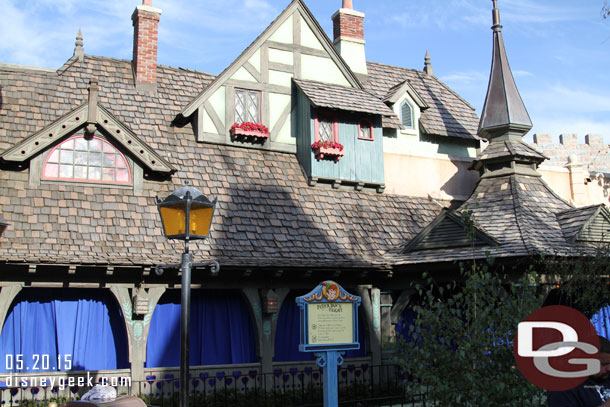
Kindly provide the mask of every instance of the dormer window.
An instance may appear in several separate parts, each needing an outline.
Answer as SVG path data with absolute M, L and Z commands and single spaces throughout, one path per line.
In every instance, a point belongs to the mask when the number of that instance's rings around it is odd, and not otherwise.
M 373 127 L 372 123 L 367 119 L 361 119 L 358 125 L 358 138 L 362 140 L 374 140 L 374 136 Z
M 50 152 L 44 165 L 42 178 L 48 180 L 63 180 L 87 182 L 119 184 L 131 184 L 131 172 L 125 156 L 107 141 L 98 137 L 85 138 L 82 134 L 68 139 L 58 145 Z
M 413 121 L 413 110 L 411 105 L 406 101 L 404 101 L 401 105 L 400 113 L 401 119 L 402 124 L 407 128 L 414 128 Z
M 317 111 L 315 121 L 315 141 L 322 140 L 320 141 L 338 142 L 338 123 L 336 114 L 326 111 Z
M 250 122 L 255 123 L 260 123 L 260 108 L 261 92 L 248 90 L 236 89 L 235 92 L 235 121 L 238 123 Z

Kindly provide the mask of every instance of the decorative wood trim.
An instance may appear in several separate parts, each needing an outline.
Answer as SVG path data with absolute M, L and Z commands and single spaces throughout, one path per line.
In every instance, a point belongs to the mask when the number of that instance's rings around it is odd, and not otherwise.
M 279 63 L 273 62 L 269 62 L 269 69 L 272 70 L 282 72 L 290 73 L 294 73 L 294 66 L 286 64 Z
M 228 133 L 225 135 L 221 135 L 209 133 L 204 132 L 203 134 L 202 132 L 202 141 L 204 142 L 218 144 L 229 144 L 230 142 L 230 136 Z
M 202 92 L 189 103 L 182 111 L 182 116 L 189 117 L 201 106 L 203 102 L 221 86 L 242 66 L 244 62 L 249 60 L 256 50 L 260 49 L 264 49 L 263 44 L 275 44 L 275 48 L 292 51 L 296 48 L 302 52 L 325 57 L 329 57 L 338 67 L 352 86 L 362 90 L 362 85 L 358 79 L 338 53 L 311 12 L 302 0 L 298 0 L 292 2 L 242 54 L 220 75 Z M 308 24 L 326 51 L 313 50 L 299 45 L 288 45 L 268 40 L 276 29 L 296 12 L 299 13 L 306 24 Z M 268 81 L 263 71 L 262 78 L 264 82 Z M 260 62 L 265 63 L 265 58 Z M 293 31 L 294 29 L 294 18 L 293 20 Z
M 235 87 L 230 85 L 226 85 L 226 89 L 225 118 L 225 129 L 230 128 L 235 122 Z M 226 143 L 228 144 L 231 142 L 229 134 L 225 131 L 226 132 L 222 134 Z M 209 140 L 206 139 L 206 141 L 211 141 Z M 202 132 L 203 135 L 203 129 Z
M 195 126 L 196 136 L 198 141 L 203 141 L 203 129 L 204 113 L 202 107 L 197 110 L 196 122 L 195 120 Z
M 44 128 L 8 150 L 0 156 L 4 161 L 11 161 L 22 162 L 43 151 L 66 135 L 85 125 L 88 119 L 87 115 L 88 105 L 84 104 L 63 116 Z
M 208 99 L 205 103 L 204 101 L 203 107 L 210 117 L 219 135 L 220 134 L 224 134 L 226 130 L 224 123 L 222 123 L 215 110 L 209 100 Z
M 131 152 L 133 156 L 140 160 L 148 167 L 154 171 L 169 173 L 176 171 L 173 167 L 145 143 L 140 140 L 135 134 L 124 125 L 117 120 L 107 111 L 102 106 L 98 106 L 97 121 L 111 136 L 121 143 L 124 148 Z
M 271 41 L 267 41 L 267 46 L 273 48 L 285 51 L 296 52 L 307 55 L 327 58 L 332 60 L 327 52 L 320 50 L 299 45 L 293 44 L 287 44 Z
M 265 91 L 272 93 L 291 95 L 291 88 L 278 85 L 274 85 L 266 83 L 255 83 L 251 82 L 234 80 L 226 81 L 226 83 L 235 88 L 240 88 L 252 90 Z
M 292 105 L 290 101 L 289 101 L 282 112 L 277 122 L 274 127 L 271 131 L 271 140 L 274 141 L 276 140 L 279 134 L 279 133 L 285 124 L 289 114 L 290 114 Z
M 268 84 L 269 82 L 269 67 L 270 63 L 269 58 L 269 50 L 267 46 L 263 45 L 261 48 L 261 78 L 263 83 Z
M 258 82 L 261 82 L 261 73 L 256 70 L 256 69 L 250 62 L 246 61 L 242 66 L 245 70 L 249 72 Z
M 301 21 L 302 17 L 300 13 L 299 12 L 295 12 L 294 14 L 293 12 L 293 43 L 296 45 L 300 46 L 301 44 Z

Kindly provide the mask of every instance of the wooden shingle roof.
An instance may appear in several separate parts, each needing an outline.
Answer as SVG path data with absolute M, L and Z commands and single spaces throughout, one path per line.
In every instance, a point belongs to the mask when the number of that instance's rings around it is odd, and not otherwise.
M 477 133 L 479 120 L 473 107 L 435 77 L 427 74 L 422 71 L 369 62 L 367 66 L 368 70 L 368 80 L 364 85 L 365 89 L 382 100 L 386 98 L 390 90 L 406 80 L 427 104 L 428 108 L 422 112 L 420 119 L 420 126 L 426 134 L 440 136 L 455 137 L 468 140 L 479 140 Z
M 0 86 L 3 92 L 0 119 L 0 151 L 7 150 L 86 101 L 89 81 L 93 76 L 99 80 L 99 103 L 177 170 L 170 182 L 145 178 L 140 188 L 130 188 L 77 183 L 30 180 L 28 171 L 8 163 L 0 163 L 0 211 L 10 225 L 0 241 L 0 262 L 125 265 L 150 265 L 164 262 L 179 263 L 179 249 L 163 237 L 155 201 L 155 196 L 164 197 L 188 180 L 210 198 L 219 198 L 210 239 L 193 245 L 198 257 L 218 259 L 222 265 L 245 267 L 299 267 L 368 268 L 388 265 L 382 254 L 394 244 L 413 237 L 442 209 L 433 200 L 369 192 L 308 186 L 296 156 L 291 154 L 196 142 L 191 126 L 177 127 L 172 122 L 184 106 L 212 81 L 214 76 L 200 72 L 159 66 L 157 94 L 140 93 L 134 89 L 131 61 L 89 56 L 82 62 L 73 59 L 59 71 L 38 70 L 0 65 Z

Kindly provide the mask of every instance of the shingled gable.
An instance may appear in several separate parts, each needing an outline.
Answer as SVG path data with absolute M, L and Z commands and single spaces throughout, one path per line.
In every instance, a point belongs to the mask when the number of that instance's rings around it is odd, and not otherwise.
M 408 94 L 410 98 L 414 101 L 421 110 L 425 110 L 429 108 L 429 106 L 422 97 L 416 89 L 411 85 L 409 80 L 405 80 L 397 85 L 390 89 L 384 99 L 384 102 L 392 104 L 396 103 L 403 95 Z
M 454 247 L 462 247 L 485 246 L 492 247 L 500 245 L 496 240 L 478 226 L 474 225 L 472 240 L 468 235 L 465 223 L 459 214 L 449 209 L 445 208 L 439 216 L 412 239 L 404 248 L 403 253 L 414 251 Z
M 594 205 L 581 208 L 571 209 L 557 214 L 557 218 L 567 240 L 575 242 L 610 243 L 610 212 L 604 204 Z
M 403 265 L 434 262 L 451 264 L 455 261 L 484 258 L 490 255 L 498 259 L 523 258 L 539 254 L 573 256 L 586 252 L 590 248 L 565 235 L 570 226 L 578 223 L 584 212 L 578 210 L 555 194 L 542 179 L 537 167 L 546 157 L 524 143 L 523 136 L 530 129 L 521 122 L 513 123 L 510 114 L 504 124 L 490 123 L 481 118 L 481 132 L 489 138 L 490 145 L 477 156 L 474 167 L 479 170 L 481 176 L 471 196 L 458 210 L 469 210 L 473 221 L 500 244 L 494 247 L 462 247 L 440 246 L 429 250 L 409 251 L 404 249 L 418 245 L 411 240 L 389 252 L 387 258 Z M 499 13 L 494 7 L 494 54 L 492 65 L 497 73 L 491 77 L 489 87 L 493 88 L 513 77 L 510 70 L 497 71 L 497 66 L 508 67 L 506 52 L 497 52 L 498 47 L 503 48 L 503 41 L 500 34 Z M 508 99 L 504 92 L 489 92 L 484 110 L 491 112 L 505 108 Z M 439 241 L 448 242 L 451 234 L 439 237 Z M 432 224 L 442 223 L 442 214 Z M 528 116 L 525 110 L 518 117 Z M 519 96 L 515 86 L 513 94 Z
M 80 130 L 92 134 L 96 131 L 102 130 L 134 157 L 142 163 L 151 171 L 168 174 L 175 172 L 175 168 L 158 154 L 149 146 L 137 137 L 135 133 L 98 103 L 98 83 L 94 79 L 89 89 L 89 97 L 87 102 L 59 118 L 39 131 L 10 148 L 0 155 L 0 159 L 10 162 L 22 162 L 30 159 L 41 152 L 56 144 L 70 135 Z
M 205 102 L 219 87 L 242 67 L 248 65 L 248 61 L 261 46 L 264 42 L 268 40 L 281 25 L 296 12 L 298 12 L 323 46 L 324 50 L 331 58 L 343 74 L 351 86 L 355 88 L 362 89 L 362 85 L 343 59 L 337 52 L 330 40 L 309 9 L 302 0 L 293 0 L 290 4 L 254 41 L 250 46 L 243 51 L 241 55 L 220 74 L 216 78 L 212 83 L 195 98 L 182 110 L 181 115 L 186 118 L 190 116 L 202 106 Z

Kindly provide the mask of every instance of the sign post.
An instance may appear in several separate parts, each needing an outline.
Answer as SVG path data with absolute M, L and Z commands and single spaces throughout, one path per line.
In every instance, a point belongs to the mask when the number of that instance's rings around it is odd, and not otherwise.
M 315 352 L 317 366 L 324 368 L 323 376 L 324 392 L 324 407 L 338 407 L 337 369 L 343 362 L 343 355 L 346 350 L 360 349 L 358 334 L 358 308 L 361 303 L 361 298 L 347 292 L 337 283 L 329 280 L 321 283 L 308 294 L 295 298 L 300 310 L 300 340 L 299 351 L 304 352 Z

